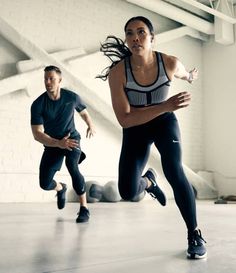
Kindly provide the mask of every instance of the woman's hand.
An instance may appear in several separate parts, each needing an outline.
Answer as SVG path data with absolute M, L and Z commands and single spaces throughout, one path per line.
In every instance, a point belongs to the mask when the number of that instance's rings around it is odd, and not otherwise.
M 195 68 L 193 68 L 193 69 L 189 71 L 189 73 L 188 82 L 191 83 L 198 78 L 198 70 Z
M 177 110 L 181 108 L 187 107 L 189 105 L 191 98 L 191 97 L 190 93 L 183 91 L 185 92 L 181 92 L 169 98 L 167 101 L 163 102 L 164 106 L 165 104 L 166 112 L 170 111 L 169 112 Z

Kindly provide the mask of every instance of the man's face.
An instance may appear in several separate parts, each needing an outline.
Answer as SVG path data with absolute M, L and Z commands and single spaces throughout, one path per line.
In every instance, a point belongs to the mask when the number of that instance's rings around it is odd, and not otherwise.
M 59 87 L 61 80 L 61 76 L 57 73 L 54 71 L 46 71 L 44 75 L 44 81 L 46 89 L 48 92 L 53 93 L 57 91 Z

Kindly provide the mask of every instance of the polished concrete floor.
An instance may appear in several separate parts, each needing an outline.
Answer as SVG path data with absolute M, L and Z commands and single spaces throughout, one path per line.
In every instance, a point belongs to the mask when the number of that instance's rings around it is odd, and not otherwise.
M 197 201 L 198 216 L 203 235 L 207 241 L 208 255 L 207 259 L 195 261 L 186 259 L 185 255 L 186 243 L 186 233 L 184 224 L 174 202 L 169 200 L 166 207 L 161 207 L 156 201 L 145 198 L 142 202 L 96 203 L 90 204 L 91 219 L 89 223 L 76 224 L 75 219 L 78 208 L 78 203 L 68 203 L 63 211 L 56 210 L 56 203 L 33 203 L 11 204 L 0 204 L 0 273 L 7 273 L 107 273 L 177 273 L 232 273 L 236 272 L 236 205 L 232 204 L 220 205 L 215 205 L 213 201 Z

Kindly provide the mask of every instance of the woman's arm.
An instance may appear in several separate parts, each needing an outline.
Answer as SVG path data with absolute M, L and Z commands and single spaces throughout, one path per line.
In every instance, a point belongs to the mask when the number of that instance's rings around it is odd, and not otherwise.
M 167 73 L 170 80 L 173 80 L 174 77 L 187 81 L 190 83 L 191 83 L 198 78 L 198 70 L 195 68 L 189 71 L 187 71 L 183 64 L 179 61 L 179 59 L 174 56 L 169 55 L 162 53 L 162 58 L 163 56 L 164 63 L 166 70 Z
M 124 65 L 122 61 L 110 71 L 109 76 L 109 83 L 111 94 L 112 105 L 116 116 L 118 121 L 123 128 L 126 128 L 134 126 L 143 124 L 166 112 L 174 111 L 181 108 L 185 107 L 189 105 L 190 97 L 189 93 L 185 92 L 182 92 L 170 98 L 166 101 L 158 105 L 146 107 L 139 108 L 131 107 L 129 103 L 126 95 L 124 91 L 125 77 Z
M 195 68 L 189 71 L 187 71 L 183 64 L 177 59 L 176 60 L 176 67 L 174 75 L 177 78 L 188 81 L 190 83 L 191 83 L 198 78 L 198 70 Z

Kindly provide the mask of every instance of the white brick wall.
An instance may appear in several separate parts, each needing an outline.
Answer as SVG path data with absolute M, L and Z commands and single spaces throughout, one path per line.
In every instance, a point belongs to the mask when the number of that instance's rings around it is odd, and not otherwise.
M 22 32 L 26 37 L 30 37 L 31 40 L 49 52 L 72 48 L 80 46 L 86 48 L 86 50 L 93 51 L 97 50 L 99 46 L 99 42 L 103 41 L 108 34 L 114 34 L 123 37 L 123 27 L 126 21 L 132 16 L 141 14 L 149 17 L 160 32 L 167 30 L 174 27 L 176 24 L 162 17 L 121 0 L 78 0 L 49 0 L 40 0 L 36 1 L 26 0 L 16 0 L 12 1 L 4 0 L 0 0 L 0 15 L 18 30 Z
M 49 0 L 34 1 L 26 0 L 18 0 L 12 1 L 0 0 L 0 15 L 27 37 L 49 52 L 77 47 L 84 47 L 86 51 L 97 51 L 100 43 L 109 33 L 123 37 L 123 25 L 129 17 L 141 14 L 150 18 L 158 28 L 160 32 L 174 27 L 174 23 L 120 0 L 106 0 L 102 1 L 96 0 L 87 1 L 83 0 L 78 1 L 74 0 L 65 1 Z M 38 169 L 43 147 L 33 139 L 30 128 L 30 106 L 34 98 L 39 95 L 32 90 L 33 97 L 28 96 L 23 90 L 0 97 L 0 125 L 1 129 L 0 144 L 0 175 L 1 185 L 0 202 L 18 202 L 55 201 L 54 192 L 45 192 L 40 189 L 38 183 Z M 81 119 L 77 121 L 82 134 L 82 144 L 87 154 L 88 158 L 85 163 L 81 165 L 81 170 L 87 180 L 94 179 L 104 183 L 116 177 L 118 160 L 120 148 L 120 143 L 110 137 L 109 128 L 100 121 L 95 120 L 97 115 L 93 115 L 97 129 L 97 136 L 91 140 L 85 140 L 85 128 Z M 201 109 L 202 102 L 201 79 L 193 87 L 177 81 L 172 86 L 173 93 L 183 90 L 190 90 L 193 95 L 193 101 L 189 109 L 182 110 L 177 113 L 179 119 L 182 132 L 184 154 L 183 155 L 184 162 L 190 167 L 197 170 L 203 168 L 202 163 L 203 150 L 202 145 L 202 120 Z M 196 40 L 184 38 L 161 46 L 160 50 L 177 56 L 190 68 L 194 66 L 201 68 L 201 44 Z M 16 62 L 25 55 L 16 49 L 11 55 L 13 47 L 5 43 L 5 48 L 0 46 L 1 52 L 5 57 L 0 60 L 0 67 L 6 68 L 5 63 L 13 55 Z M 71 185 L 70 179 L 64 166 L 61 172 L 57 175 L 58 181 L 64 181 Z M 14 68 L 3 75 L 14 74 Z M 69 199 L 74 200 L 72 192 Z
M 32 102 L 32 98 L 27 96 L 24 91 L 19 91 L 8 95 L 2 96 L 0 102 L 0 116 L 1 132 L 0 152 L 1 156 L 0 165 L 0 173 L 1 185 L 0 202 L 26 202 L 51 201 L 55 200 L 55 192 L 49 192 L 43 191 L 39 188 L 38 177 L 38 170 L 42 152 L 43 152 L 43 146 L 34 140 L 30 128 L 30 106 Z M 105 127 L 95 120 L 97 136 L 91 140 L 85 139 L 85 134 L 86 128 L 79 116 L 76 120 L 77 126 L 82 136 L 82 146 L 87 155 L 86 163 L 81 164 L 80 169 L 85 176 L 86 180 L 95 180 L 104 184 L 108 181 L 117 177 L 117 171 L 118 157 L 120 148 L 118 143 L 111 138 L 109 133 Z M 56 177 L 57 181 L 67 182 L 70 193 L 71 188 L 71 180 L 64 165 L 63 166 L 61 172 L 57 173 Z M 68 200 L 75 201 L 75 197 L 72 192 L 68 197 Z
M 214 180 L 216 185 L 219 190 L 220 195 L 236 195 L 236 170 L 235 166 L 236 158 L 236 147 L 235 143 L 236 135 L 236 128 L 235 123 L 236 109 L 235 105 L 236 99 L 236 94 L 235 90 L 236 82 L 235 71 L 236 49 L 236 44 L 225 47 L 219 44 L 214 43 L 213 39 L 204 45 L 203 51 L 204 69 L 204 75 L 205 75 L 203 84 L 204 98 L 203 110 L 204 110 L 204 144 L 205 149 L 204 156 L 204 165 L 205 169 L 211 171 L 214 175 Z
M 183 162 L 187 165 L 192 169 L 197 171 L 203 169 L 203 150 L 202 135 L 203 131 L 202 100 L 203 95 L 202 86 L 203 75 L 202 56 L 202 46 L 201 42 L 194 39 L 187 37 L 186 37 L 158 46 L 159 50 L 167 53 L 171 55 L 177 56 L 187 69 L 192 69 L 193 67 L 197 67 L 199 71 L 199 79 L 191 85 L 189 83 L 181 81 L 176 79 L 172 82 L 170 95 L 183 91 L 189 91 L 191 94 L 191 102 L 189 107 L 175 112 L 178 118 L 181 130 L 182 141 L 183 151 Z

